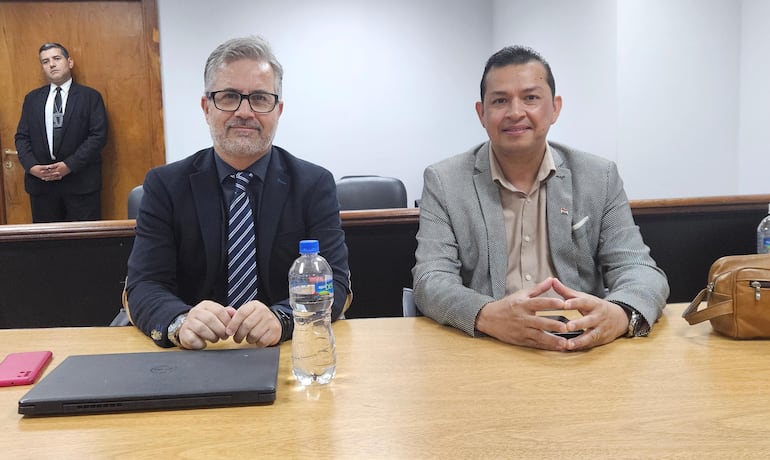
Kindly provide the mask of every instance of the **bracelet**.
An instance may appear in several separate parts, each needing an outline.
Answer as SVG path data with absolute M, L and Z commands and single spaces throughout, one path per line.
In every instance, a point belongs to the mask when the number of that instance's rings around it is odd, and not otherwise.
M 169 326 L 167 330 L 167 337 L 170 342 L 174 345 L 178 347 L 183 348 L 182 347 L 179 341 L 179 333 L 182 325 L 186 319 L 188 314 L 184 313 L 177 316 L 174 320 Z
M 291 339 L 293 334 L 293 325 L 294 327 L 293 317 L 280 308 L 273 306 L 269 308 L 278 319 L 282 329 L 281 334 L 280 342 L 284 342 Z

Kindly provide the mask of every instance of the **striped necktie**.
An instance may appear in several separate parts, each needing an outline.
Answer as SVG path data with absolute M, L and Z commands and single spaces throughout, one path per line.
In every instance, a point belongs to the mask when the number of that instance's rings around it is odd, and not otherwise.
M 238 309 L 243 304 L 256 298 L 257 290 L 257 274 L 254 224 L 247 187 L 253 176 L 251 172 L 238 172 L 231 175 L 235 180 L 235 190 L 230 205 L 230 212 L 228 232 L 228 305 Z

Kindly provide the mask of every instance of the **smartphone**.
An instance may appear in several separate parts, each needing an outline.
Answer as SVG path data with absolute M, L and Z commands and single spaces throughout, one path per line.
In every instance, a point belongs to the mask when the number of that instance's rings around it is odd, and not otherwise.
M 34 351 L 32 352 L 9 353 L 6 357 L 0 364 L 0 386 L 28 385 L 34 383 L 52 358 L 52 351 Z
M 574 338 L 582 334 L 585 330 L 577 330 L 575 331 L 564 332 L 550 331 L 545 331 L 550 334 L 569 339 Z M 543 317 L 559 321 L 563 323 L 569 322 L 569 319 L 567 317 L 560 315 L 545 315 Z

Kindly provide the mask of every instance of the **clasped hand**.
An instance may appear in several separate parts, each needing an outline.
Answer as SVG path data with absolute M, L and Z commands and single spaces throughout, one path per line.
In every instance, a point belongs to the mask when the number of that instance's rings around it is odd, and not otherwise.
M 56 163 L 44 165 L 35 165 L 30 169 L 30 173 L 41 180 L 48 181 L 53 181 L 60 180 L 72 171 L 70 169 L 65 163 L 61 161 Z
M 591 295 L 568 288 L 555 278 L 549 278 L 533 287 L 520 290 L 502 299 L 486 304 L 479 313 L 476 323 L 476 329 L 484 333 L 507 343 L 535 348 L 558 351 L 585 350 L 611 342 L 626 332 L 628 325 L 628 317 L 620 306 Z M 583 316 L 565 323 L 538 315 L 537 312 L 545 310 L 578 310 Z M 560 337 L 545 331 L 566 332 L 585 330 L 583 334 L 571 339 Z M 551 288 L 564 299 L 538 297 Z
M 179 341 L 183 348 L 190 349 L 202 349 L 206 347 L 208 342 L 213 343 L 232 337 L 235 342 L 240 343 L 245 339 L 248 343 L 263 347 L 277 344 L 280 340 L 282 329 L 280 322 L 269 308 L 264 304 L 256 300 L 248 302 L 238 309 L 228 306 L 226 307 L 213 301 L 206 300 L 201 302 L 190 310 L 187 317 L 179 330 Z

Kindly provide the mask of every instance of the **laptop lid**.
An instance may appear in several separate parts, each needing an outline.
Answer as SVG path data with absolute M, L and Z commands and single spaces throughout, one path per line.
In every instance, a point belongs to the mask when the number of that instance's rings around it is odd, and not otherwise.
M 280 348 L 276 347 L 219 350 L 179 351 L 87 355 L 73 355 L 63 361 L 19 400 L 19 413 L 26 415 L 66 415 L 94 413 L 261 404 L 275 401 Z

